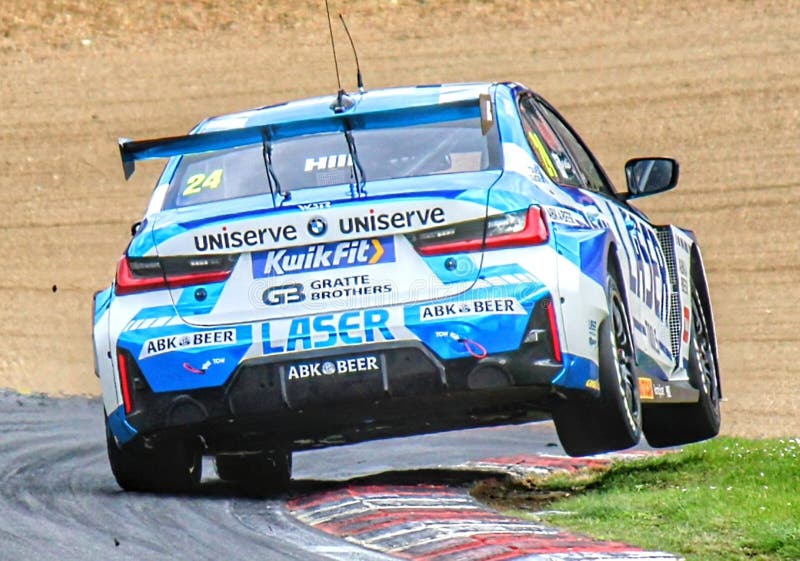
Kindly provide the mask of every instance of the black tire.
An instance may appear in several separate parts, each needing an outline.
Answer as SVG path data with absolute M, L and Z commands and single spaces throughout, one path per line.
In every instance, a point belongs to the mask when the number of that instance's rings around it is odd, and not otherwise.
M 284 449 L 275 449 L 255 453 L 239 454 L 227 454 L 217 455 L 214 460 L 215 468 L 220 479 L 224 481 L 235 482 L 255 491 L 268 492 L 281 492 L 288 489 L 291 476 L 292 460 L 291 453 Z
M 598 332 L 600 397 L 592 399 L 584 399 L 574 396 L 556 400 L 553 405 L 553 417 L 561 444 L 570 456 L 582 456 L 628 448 L 637 444 L 642 434 L 640 401 L 637 376 L 634 367 L 634 351 L 625 304 L 614 276 L 609 273 L 606 280 L 606 294 L 608 303 L 609 317 L 600 324 Z
M 158 449 L 147 449 L 137 444 L 121 446 L 115 440 L 106 419 L 106 433 L 108 457 L 112 472 L 119 486 L 125 491 L 163 493 L 187 493 L 199 484 L 202 473 L 202 457 L 198 448 L 181 441 L 163 443 Z
M 721 420 L 719 380 L 717 370 L 717 362 L 710 321 L 700 288 L 693 278 L 691 283 L 692 305 L 692 321 L 690 338 L 688 375 L 691 385 L 699 391 L 698 401 L 693 404 L 651 405 L 644 409 L 644 429 L 647 442 L 654 447 L 663 447 L 681 445 L 708 439 L 716 436 L 719 432 Z

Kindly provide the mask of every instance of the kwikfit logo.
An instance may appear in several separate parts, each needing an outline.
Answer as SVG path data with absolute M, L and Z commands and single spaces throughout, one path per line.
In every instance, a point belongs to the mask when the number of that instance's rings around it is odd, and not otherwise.
M 315 271 L 348 267 L 371 265 L 395 261 L 394 239 L 391 236 L 387 237 L 331 243 L 253 253 L 253 278 L 262 278 L 309 271 Z

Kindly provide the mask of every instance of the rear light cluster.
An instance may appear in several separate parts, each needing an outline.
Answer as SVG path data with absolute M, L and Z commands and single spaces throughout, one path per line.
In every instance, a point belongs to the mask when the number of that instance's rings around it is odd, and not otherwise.
M 139 392 L 146 391 L 153 392 L 145 378 L 134 357 L 128 350 L 118 347 L 116 352 L 117 362 L 118 379 L 122 400 L 123 408 L 126 415 L 129 415 L 137 411 L 137 395 L 143 395 Z
M 133 409 L 131 373 L 129 371 L 128 356 L 123 352 L 118 350 L 117 353 L 119 376 L 125 414 L 127 415 L 131 413 Z
M 532 344 L 537 353 L 536 361 L 543 358 L 558 363 L 563 363 L 563 355 L 560 340 L 559 328 L 556 308 L 551 297 L 545 297 L 536 304 L 530 318 L 522 344 Z
M 416 249 L 421 255 L 428 256 L 496 249 L 546 243 L 549 238 L 549 233 L 542 209 L 538 207 L 531 207 L 524 210 L 491 216 L 484 220 L 479 220 L 449 225 L 445 227 L 418 233 L 409 236 Z
M 556 312 L 555 307 L 552 301 L 547 301 L 546 306 L 548 316 L 548 320 L 550 329 L 553 357 L 556 362 L 562 362 L 562 354 L 559 336 L 558 325 L 556 318 Z
M 116 277 L 115 292 L 118 295 L 168 288 L 177 288 L 200 284 L 225 281 L 229 277 L 238 258 L 238 255 L 225 255 L 196 257 L 134 258 L 123 255 L 118 264 Z

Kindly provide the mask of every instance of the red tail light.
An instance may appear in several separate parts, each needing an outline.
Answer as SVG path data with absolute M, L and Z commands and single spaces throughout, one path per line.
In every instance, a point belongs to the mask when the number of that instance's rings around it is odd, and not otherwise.
M 115 294 L 122 295 L 131 293 L 158 289 L 166 287 L 166 282 L 160 266 L 156 260 L 150 268 L 141 267 L 136 273 L 133 272 L 128 256 L 123 254 L 118 263 L 115 286 Z
M 547 309 L 553 348 L 553 357 L 556 362 L 562 362 L 562 353 L 561 349 L 557 321 L 556 322 L 555 305 L 551 302 L 547 302 Z
M 455 225 L 415 235 L 414 243 L 421 255 L 428 256 L 496 249 L 546 243 L 550 237 L 543 211 L 538 207 L 531 207 L 526 210 L 488 217 L 485 228 L 476 228 L 472 225 Z
M 122 352 L 118 350 L 117 354 L 119 375 L 121 388 L 123 399 L 124 410 L 126 415 L 131 413 L 133 409 L 130 381 L 126 355 Z
M 199 257 L 137 258 L 133 258 L 123 255 L 118 264 L 115 288 L 115 294 L 121 295 L 152 290 L 181 287 L 227 280 L 239 255 L 205 256 Z

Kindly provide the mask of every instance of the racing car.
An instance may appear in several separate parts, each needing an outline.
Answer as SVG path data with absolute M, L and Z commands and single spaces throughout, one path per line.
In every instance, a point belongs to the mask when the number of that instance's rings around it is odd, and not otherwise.
M 580 137 L 549 102 L 518 83 L 471 83 L 393 88 L 322 96 L 206 119 L 185 135 L 149 140 L 120 140 L 119 148 L 126 180 L 141 159 L 167 159 L 142 220 L 135 224 L 111 285 L 93 296 L 95 370 L 101 381 L 110 467 L 121 488 L 134 491 L 183 492 L 200 483 L 203 456 L 212 456 L 219 479 L 278 490 L 290 483 L 292 451 L 406 435 L 553 418 L 562 446 L 569 455 L 587 455 L 635 446 L 643 435 L 653 447 L 671 446 L 709 438 L 719 433 L 721 393 L 714 322 L 701 252 L 693 232 L 670 225 L 654 225 L 630 201 L 676 187 L 680 168 L 674 158 L 634 158 L 625 163 L 626 190 L 618 191 Z

